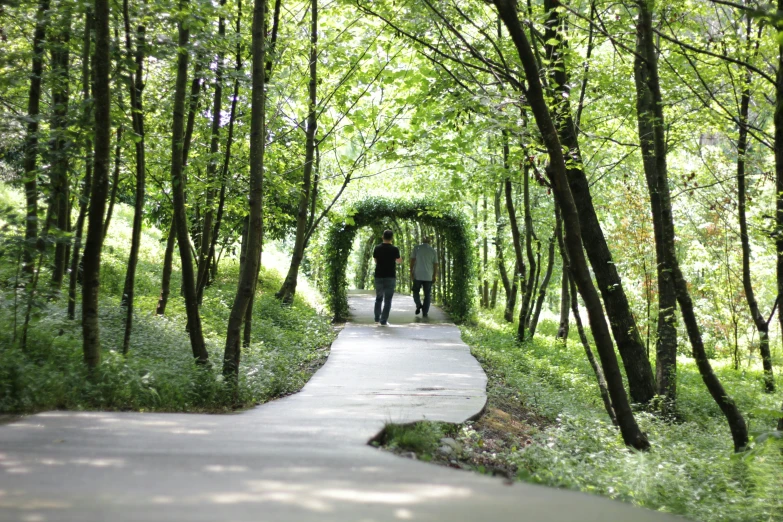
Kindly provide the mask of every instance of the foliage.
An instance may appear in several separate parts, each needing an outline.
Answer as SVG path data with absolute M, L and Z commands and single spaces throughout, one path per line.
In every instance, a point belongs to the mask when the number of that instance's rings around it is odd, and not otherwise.
M 31 412 L 46 409 L 90 409 L 168 411 L 222 411 L 249 406 L 298 391 L 324 359 L 334 334 L 327 320 L 302 299 L 297 298 L 291 306 L 281 307 L 273 294 L 281 282 L 280 274 L 270 269 L 262 269 L 254 312 L 253 334 L 250 346 L 242 352 L 239 383 L 236 395 L 226 387 L 218 363 L 202 369 L 194 363 L 185 329 L 184 302 L 173 298 L 165 318 L 152 315 L 159 290 L 161 248 L 160 232 L 153 228 L 147 229 L 143 238 L 137 285 L 138 305 L 130 351 L 126 358 L 121 355 L 125 309 L 118 304 L 125 273 L 132 209 L 119 204 L 105 248 L 102 281 L 105 293 L 100 305 L 101 335 L 104 361 L 94 379 L 87 379 L 87 370 L 82 360 L 81 324 L 67 319 L 64 300 L 39 302 L 26 352 L 14 340 L 13 259 L 0 258 L 0 392 L 0 412 Z M 221 360 L 226 323 L 238 273 L 238 262 L 233 258 L 223 263 L 217 280 L 206 290 L 202 312 L 205 335 L 212 362 Z M 22 323 L 24 309 L 19 309 L 17 323 Z M 172 281 L 180 281 L 180 274 L 175 271 Z M 178 288 L 172 288 L 172 295 L 179 295 Z
M 447 423 L 422 421 L 408 424 L 396 424 L 390 423 L 386 425 L 380 435 L 373 442 L 392 450 L 415 452 L 423 460 L 430 460 L 439 446 L 441 438 L 455 434 L 455 426 Z
M 735 521 L 783 520 L 783 501 L 778 493 L 783 481 L 783 445 L 778 437 L 757 437 L 752 451 L 733 457 L 728 428 L 717 407 L 706 392 L 693 362 L 684 358 L 679 361 L 678 383 L 680 420 L 668 422 L 648 413 L 637 413 L 637 418 L 653 445 L 649 452 L 635 452 L 625 447 L 618 432 L 607 419 L 597 392 L 594 376 L 578 343 L 569 342 L 566 346 L 550 337 L 538 337 L 521 345 L 515 343 L 512 328 L 497 323 L 489 315 L 482 315 L 477 326 L 463 326 L 463 337 L 489 374 L 515 390 L 522 404 L 551 419 L 552 423 L 535 435 L 535 443 L 527 446 L 510 448 L 496 458 L 515 464 L 519 479 L 550 486 L 563 487 L 606 496 L 654 509 L 681 514 L 693 519 Z M 739 373 L 723 364 L 717 371 L 728 392 L 735 398 L 743 411 L 750 412 L 757 433 L 774 428 L 782 392 L 772 396 L 760 392 L 761 369 Z M 472 430 L 468 427 L 462 430 L 461 441 L 470 444 Z
M 447 208 L 443 208 L 434 201 L 426 200 L 392 200 L 381 198 L 368 198 L 354 204 L 349 215 L 341 218 L 333 218 L 326 245 L 325 256 L 328 263 L 327 286 L 326 291 L 329 297 L 329 303 L 336 321 L 348 319 L 346 268 L 357 230 L 365 226 L 370 226 L 386 217 L 418 221 L 423 224 L 429 225 L 444 234 L 447 248 L 459 256 L 459 262 L 455 262 L 453 267 L 451 300 L 447 304 L 452 317 L 456 322 L 465 321 L 471 317 L 474 298 L 473 291 L 473 260 L 472 238 L 465 218 L 459 213 Z

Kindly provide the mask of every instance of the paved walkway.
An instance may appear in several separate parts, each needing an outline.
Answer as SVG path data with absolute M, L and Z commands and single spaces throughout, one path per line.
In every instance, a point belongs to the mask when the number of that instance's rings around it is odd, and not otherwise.
M 459 331 L 437 310 L 431 310 L 429 322 L 415 321 L 411 299 L 397 294 L 388 328 L 372 324 L 372 297 L 354 294 L 349 301 L 356 319 L 347 325 L 336 340 L 327 363 L 298 394 L 234 415 L 51 412 L 28 417 L 0 427 L 0 521 L 114 521 L 182 521 L 237 522 L 244 521 L 333 522 L 428 521 L 655 521 L 674 520 L 666 516 L 592 496 L 523 484 L 506 485 L 500 480 L 397 457 L 365 445 L 388 421 L 403 422 L 422 418 L 460 422 L 478 414 L 485 404 L 485 374 L 460 339 Z

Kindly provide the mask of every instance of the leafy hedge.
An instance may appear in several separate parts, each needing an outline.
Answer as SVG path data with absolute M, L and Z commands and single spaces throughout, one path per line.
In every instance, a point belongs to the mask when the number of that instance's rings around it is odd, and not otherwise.
M 415 221 L 433 228 L 440 232 L 446 240 L 446 248 L 453 253 L 459 253 L 459 262 L 453 262 L 450 291 L 451 297 L 448 308 L 453 320 L 460 323 L 466 320 L 472 315 L 473 298 L 471 292 L 474 287 L 473 280 L 474 255 L 471 240 L 470 229 L 464 216 L 455 210 L 442 208 L 437 202 L 429 200 L 394 200 L 373 197 L 365 199 L 354 205 L 348 216 L 333 217 L 327 240 L 325 254 L 328 261 L 326 284 L 329 304 L 335 321 L 345 321 L 348 317 L 346 269 L 356 233 L 360 229 L 388 217 L 405 220 Z

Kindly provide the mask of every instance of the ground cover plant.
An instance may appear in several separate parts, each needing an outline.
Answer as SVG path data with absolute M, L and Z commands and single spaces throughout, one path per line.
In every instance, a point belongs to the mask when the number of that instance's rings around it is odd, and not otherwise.
M 0 257 L 0 413 L 26 413 L 49 409 L 79 409 L 206 412 L 227 411 L 250 406 L 298 391 L 326 358 L 334 333 L 328 319 L 300 296 L 283 308 L 273 294 L 283 281 L 277 269 L 262 269 L 254 312 L 254 325 L 250 345 L 243 350 L 237 388 L 226 385 L 219 365 L 195 365 L 185 327 L 186 317 L 178 286 L 181 277 L 178 268 L 173 273 L 173 295 L 165 316 L 156 316 L 154 312 L 159 293 L 160 263 L 165 245 L 160 240 L 160 231 L 149 227 L 142 238 L 137 280 L 137 314 L 133 336 L 128 354 L 122 355 L 125 311 L 120 302 L 131 230 L 132 208 L 118 204 L 106 241 L 102 280 L 101 312 L 103 363 L 92 377 L 83 361 L 80 321 L 68 319 L 65 300 L 45 295 L 33 296 L 33 315 L 25 349 L 19 344 L 29 295 L 15 285 L 16 269 L 13 256 Z M 216 279 L 206 290 L 202 307 L 206 345 L 212 360 L 220 360 L 222 339 L 239 266 L 235 259 L 222 263 Z M 0 198 L 0 206 L 12 207 L 20 201 L 20 193 L 4 188 Z
M 489 375 L 487 412 L 481 419 L 458 426 L 388 426 L 380 440 L 397 453 L 414 452 L 425 460 L 473 471 L 545 485 L 583 491 L 703 521 L 783 521 L 783 498 L 779 493 L 783 483 L 783 442 L 773 430 L 778 416 L 775 408 L 782 396 L 762 393 L 763 372 L 761 368 L 736 372 L 728 365 L 719 366 L 716 370 L 751 421 L 751 432 L 756 435 L 751 449 L 743 454 L 733 455 L 728 430 L 720 411 L 705 391 L 693 362 L 682 357 L 678 368 L 680 397 L 677 418 L 667 418 L 658 412 L 635 412 L 653 447 L 642 453 L 626 447 L 603 409 L 593 372 L 576 337 L 565 343 L 545 334 L 520 344 L 514 338 L 514 326 L 503 322 L 497 314 L 483 313 L 476 324 L 462 327 L 463 338 Z M 437 451 L 446 433 L 458 443 L 457 451 Z M 556 331 L 556 324 L 544 324 L 544 330 Z M 415 445 L 404 444 L 413 438 Z

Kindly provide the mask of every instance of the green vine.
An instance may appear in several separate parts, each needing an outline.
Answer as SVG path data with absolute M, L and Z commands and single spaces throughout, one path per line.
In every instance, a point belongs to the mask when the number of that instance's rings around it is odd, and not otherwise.
M 473 304 L 473 269 L 474 263 L 470 229 L 464 216 L 459 212 L 439 206 L 437 202 L 429 200 L 391 200 L 383 198 L 367 198 L 354 205 L 345 217 L 332 216 L 332 225 L 328 234 L 325 251 L 327 262 L 326 290 L 328 295 L 328 301 L 336 322 L 345 321 L 349 316 L 346 288 L 347 288 L 346 271 L 349 257 L 357 231 L 363 227 L 372 225 L 387 217 L 418 222 L 436 229 L 445 239 L 447 249 L 452 253 L 453 262 L 448 309 L 453 320 L 457 322 L 464 322 L 471 316 Z

